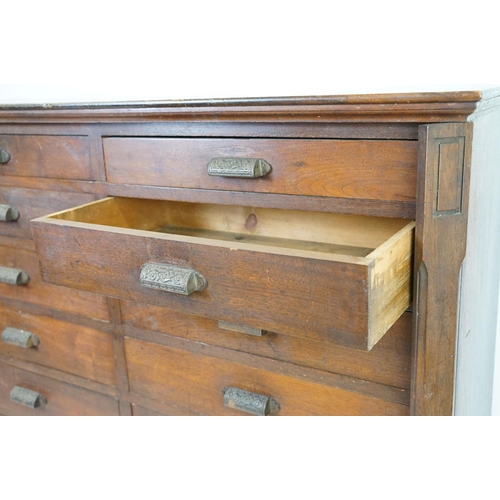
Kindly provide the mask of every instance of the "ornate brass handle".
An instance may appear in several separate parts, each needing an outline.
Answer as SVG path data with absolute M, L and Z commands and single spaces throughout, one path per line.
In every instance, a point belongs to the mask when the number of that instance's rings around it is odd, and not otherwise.
M 4 149 L 0 149 L 0 164 L 5 164 L 9 162 L 11 157 L 9 153 Z
M 1 339 L 5 343 L 28 349 L 27 348 L 35 347 L 39 345 L 40 341 L 38 337 L 30 332 L 9 327 L 7 327 L 2 333 Z
M 258 158 L 213 158 L 208 165 L 208 175 L 213 176 L 249 178 L 254 178 L 263 177 L 269 174 L 272 170 L 271 165 L 265 160 Z
M 47 403 L 47 399 L 43 395 L 39 393 L 25 388 L 20 386 L 15 386 L 12 390 L 10 394 L 10 400 L 15 403 L 31 408 L 40 408 L 44 407 Z
M 260 416 L 265 416 L 276 413 L 280 410 L 280 406 L 277 401 L 270 397 L 250 392 L 233 387 L 224 387 L 223 391 L 224 401 L 224 406 L 236 409 L 248 413 Z
M 152 263 L 146 263 L 141 267 L 140 278 L 140 284 L 145 287 L 153 288 L 172 293 L 188 295 L 196 291 L 202 291 L 207 285 L 207 280 L 199 273 L 191 269 L 182 268 L 169 265 Z
M 0 267 L 0 282 L 12 285 L 25 285 L 31 280 L 28 274 L 22 270 L 10 268 Z
M 15 208 L 8 205 L 2 204 L 0 204 L 0 221 L 6 222 L 11 221 L 16 221 L 19 217 L 19 213 Z

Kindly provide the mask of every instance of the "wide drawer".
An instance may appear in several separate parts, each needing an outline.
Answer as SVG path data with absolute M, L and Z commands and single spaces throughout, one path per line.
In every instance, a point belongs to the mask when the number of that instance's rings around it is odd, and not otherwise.
M 111 335 L 91 328 L 65 322 L 46 316 L 41 316 L 10 309 L 0 303 L 0 354 L 27 361 L 59 370 L 108 385 L 115 385 L 116 381 Z
M 371 349 L 409 306 L 414 223 L 403 220 L 321 213 L 182 203 L 168 201 L 110 198 L 33 221 L 32 225 L 44 281 L 125 299 L 138 301 L 270 331 L 281 331 L 303 337 L 331 341 L 361 349 Z
M 404 201 L 414 201 L 416 197 L 417 141 L 281 139 L 138 138 L 109 137 L 102 139 L 108 183 L 236 191 L 379 200 Z M 253 160 L 264 160 L 266 164 L 253 162 Z M 255 178 L 251 176 L 264 174 Z
M 0 187 L 0 235 L 10 236 L 24 238 L 32 238 L 30 222 L 33 219 L 57 211 L 66 209 L 79 204 L 87 203 L 94 200 L 95 196 L 90 194 L 41 190 L 12 187 Z
M 267 411 L 280 415 L 406 415 L 410 412 L 407 406 L 390 402 L 324 385 L 306 381 L 221 359 L 214 358 L 170 347 L 159 345 L 130 338 L 125 338 L 125 350 L 130 391 L 147 397 L 179 406 L 204 415 L 234 415 L 258 412 L 267 408 L 265 398 L 269 398 Z
M 0 135 L 0 175 L 66 179 L 91 180 L 92 176 L 90 157 L 90 145 L 89 138 L 85 136 L 61 136 L 39 135 Z
M 345 347 L 329 342 L 322 342 L 277 332 L 259 332 L 260 336 L 254 331 L 247 332 L 236 329 L 227 329 L 228 325 L 213 319 L 192 315 L 131 301 L 121 301 L 121 316 L 125 331 L 130 336 L 142 336 L 146 330 L 207 345 L 216 346 L 256 355 L 298 365 L 409 390 L 410 386 L 412 323 L 412 313 L 404 313 L 370 352 Z
M 8 415 L 31 416 L 42 415 L 65 416 L 119 416 L 118 401 L 108 396 L 94 392 L 59 381 L 26 371 L 18 369 L 0 362 L 0 413 Z
M 106 298 L 84 292 L 55 286 L 42 282 L 40 274 L 39 264 L 35 253 L 24 249 L 4 246 L 0 246 L 0 296 L 35 304 L 101 320 L 108 320 L 109 316 Z M 12 278 L 19 271 L 30 277 L 28 282 L 15 284 Z

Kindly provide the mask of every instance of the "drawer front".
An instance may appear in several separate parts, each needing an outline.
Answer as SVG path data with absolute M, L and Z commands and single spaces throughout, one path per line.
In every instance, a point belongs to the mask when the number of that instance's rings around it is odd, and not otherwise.
M 109 317 L 106 298 L 91 294 L 48 284 L 41 281 L 38 259 L 35 253 L 28 250 L 3 246 L 0 246 L 0 268 L 23 270 L 30 278 L 29 283 L 22 285 L 17 285 L 0 282 L 0 296 L 36 304 L 88 317 L 107 321 Z
M 313 223 L 291 211 L 285 221 L 282 211 L 261 210 L 248 216 L 244 211 L 235 214 L 241 228 L 248 226 L 248 221 L 262 221 L 262 233 L 255 237 L 254 225 L 240 236 L 222 231 L 188 228 L 205 237 L 185 235 L 174 228 L 173 232 L 136 230 L 126 227 L 107 227 L 114 223 L 118 226 L 124 221 L 111 219 L 111 211 L 125 207 L 140 219 L 136 227 L 146 222 L 150 224 L 155 212 L 161 221 L 179 211 L 184 217 L 183 204 L 110 198 L 33 222 L 34 236 L 44 280 L 60 285 L 94 292 L 271 331 L 277 331 L 312 339 L 332 342 L 351 347 L 370 350 L 410 305 L 410 295 L 413 223 L 397 220 L 384 221 L 348 216 L 342 221 L 334 214 L 305 215 L 320 220 L 323 216 L 341 233 L 353 233 L 358 240 L 379 224 L 386 233 L 375 232 L 377 241 L 375 250 L 347 247 L 318 242 L 321 233 L 328 233 L 323 226 L 312 230 Z M 310 230 L 303 241 L 269 237 L 268 232 L 279 228 L 269 222 L 279 212 L 288 236 L 294 231 Z M 213 219 L 213 209 L 200 206 L 195 219 L 204 223 Z M 86 223 L 87 217 L 99 217 L 107 226 Z M 239 208 L 225 207 L 224 222 Z M 116 210 L 117 218 L 126 215 L 124 210 Z M 359 249 L 370 253 L 366 258 L 358 254 Z M 186 279 L 186 289 L 175 284 Z M 187 286 L 197 284 L 198 292 Z
M 35 315 L 10 309 L 0 303 L 0 354 L 24 360 L 59 370 L 108 385 L 116 385 L 116 380 L 111 335 L 94 329 L 64 322 L 50 317 Z M 36 346 L 31 342 L 23 342 L 28 333 L 36 337 Z
M 103 138 L 107 180 L 112 183 L 142 185 L 284 194 L 399 201 L 415 201 L 416 195 L 417 141 L 342 140 L 232 139 L 144 138 L 111 138 Z M 207 166 L 213 158 L 262 159 L 271 165 L 272 171 L 263 177 L 255 178 L 239 178 L 216 175 L 208 175 Z
M 0 135 L 0 149 L 4 150 L 4 159 L 8 158 L 7 162 L 0 164 L 0 175 L 51 178 L 83 180 L 92 180 L 92 174 L 90 160 L 90 145 L 89 138 L 85 136 L 61 136 L 39 135 Z
M 280 408 L 276 415 L 406 415 L 410 412 L 407 406 L 393 403 L 274 373 L 225 360 L 208 357 L 186 351 L 125 337 L 125 352 L 131 392 L 183 407 L 203 415 L 237 415 L 246 413 L 224 405 L 223 388 L 230 387 L 272 398 L 278 402 Z
M 119 416 L 118 401 L 110 397 L 29 372 L 15 368 L 0 362 L 0 412 L 7 415 L 32 416 L 42 415 L 61 416 Z M 46 401 L 46 405 L 39 399 L 40 406 L 35 408 L 25 405 L 33 402 L 33 393 L 41 395 Z M 15 401 L 12 401 L 12 390 L 16 387 L 30 391 L 27 398 L 21 391 L 14 394 Z
M 95 196 L 90 194 L 61 192 L 55 191 L 46 191 L 31 189 L 4 187 L 0 187 L 0 205 L 7 206 L 19 213 L 18 219 L 9 221 L 4 218 L 0 218 L 0 235 L 23 238 L 32 238 L 30 222 L 31 220 L 51 213 L 69 208 L 77 204 L 83 204 L 94 200 Z
M 409 390 L 410 385 L 412 313 L 405 313 L 370 352 L 346 348 L 332 343 L 321 342 L 276 332 L 264 332 L 262 337 L 219 328 L 217 320 L 182 313 L 129 301 L 123 301 L 121 305 L 122 320 L 131 336 L 134 336 L 134 329 L 154 331 L 200 343 L 227 348 L 329 372 L 341 374 L 403 389 Z

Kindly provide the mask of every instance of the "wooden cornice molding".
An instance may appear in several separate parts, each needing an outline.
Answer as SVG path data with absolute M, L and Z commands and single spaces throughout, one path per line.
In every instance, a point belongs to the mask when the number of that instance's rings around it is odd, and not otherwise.
M 318 122 L 411 123 L 464 122 L 476 109 L 483 96 L 482 91 L 454 92 L 356 95 L 299 97 L 232 99 L 188 100 L 153 102 L 67 104 L 0 106 L 0 123 L 83 123 L 143 122 L 156 121 L 184 121 L 235 122 L 243 120 L 247 122 L 275 122 L 293 123 Z M 488 100 L 497 97 L 500 92 L 489 91 Z

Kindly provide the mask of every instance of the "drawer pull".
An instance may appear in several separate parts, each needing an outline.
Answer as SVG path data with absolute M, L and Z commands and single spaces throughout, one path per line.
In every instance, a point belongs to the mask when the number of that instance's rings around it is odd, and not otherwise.
M 182 268 L 168 265 L 152 263 L 147 263 L 142 266 L 140 274 L 140 284 L 145 287 L 153 288 L 177 294 L 189 295 L 194 292 L 203 290 L 207 285 L 207 280 L 199 273 L 191 269 Z
M 0 221 L 5 222 L 12 221 L 16 221 L 19 217 L 19 213 L 15 208 L 8 205 L 2 204 L 0 204 Z
M 9 153 L 4 149 L 0 149 L 0 164 L 5 164 L 9 162 L 11 157 Z
M 255 415 L 261 416 L 265 416 L 279 411 L 280 407 L 279 403 L 272 398 L 262 395 L 250 392 L 233 387 L 226 387 L 222 390 L 224 398 L 224 406 Z
M 243 325 L 236 324 L 220 320 L 218 322 L 218 326 L 220 329 L 238 332 L 238 333 L 242 333 L 255 336 L 263 336 L 267 331 L 260 329 Z
M 19 347 L 26 348 L 30 348 L 38 346 L 40 342 L 39 338 L 35 335 L 30 332 L 9 327 L 7 327 L 2 333 L 1 339 L 5 343 L 14 345 Z
M 258 158 L 213 158 L 208 165 L 208 175 L 213 176 L 251 178 L 257 178 L 267 176 L 272 170 L 271 165 L 265 160 Z
M 15 403 L 17 403 L 30 408 L 40 408 L 44 407 L 47 403 L 47 399 L 43 395 L 39 393 L 25 388 L 20 386 L 15 386 L 12 390 L 10 394 L 10 400 Z
M 23 271 L 17 269 L 0 267 L 0 282 L 3 283 L 13 285 L 23 285 L 27 284 L 30 280 L 29 275 Z

